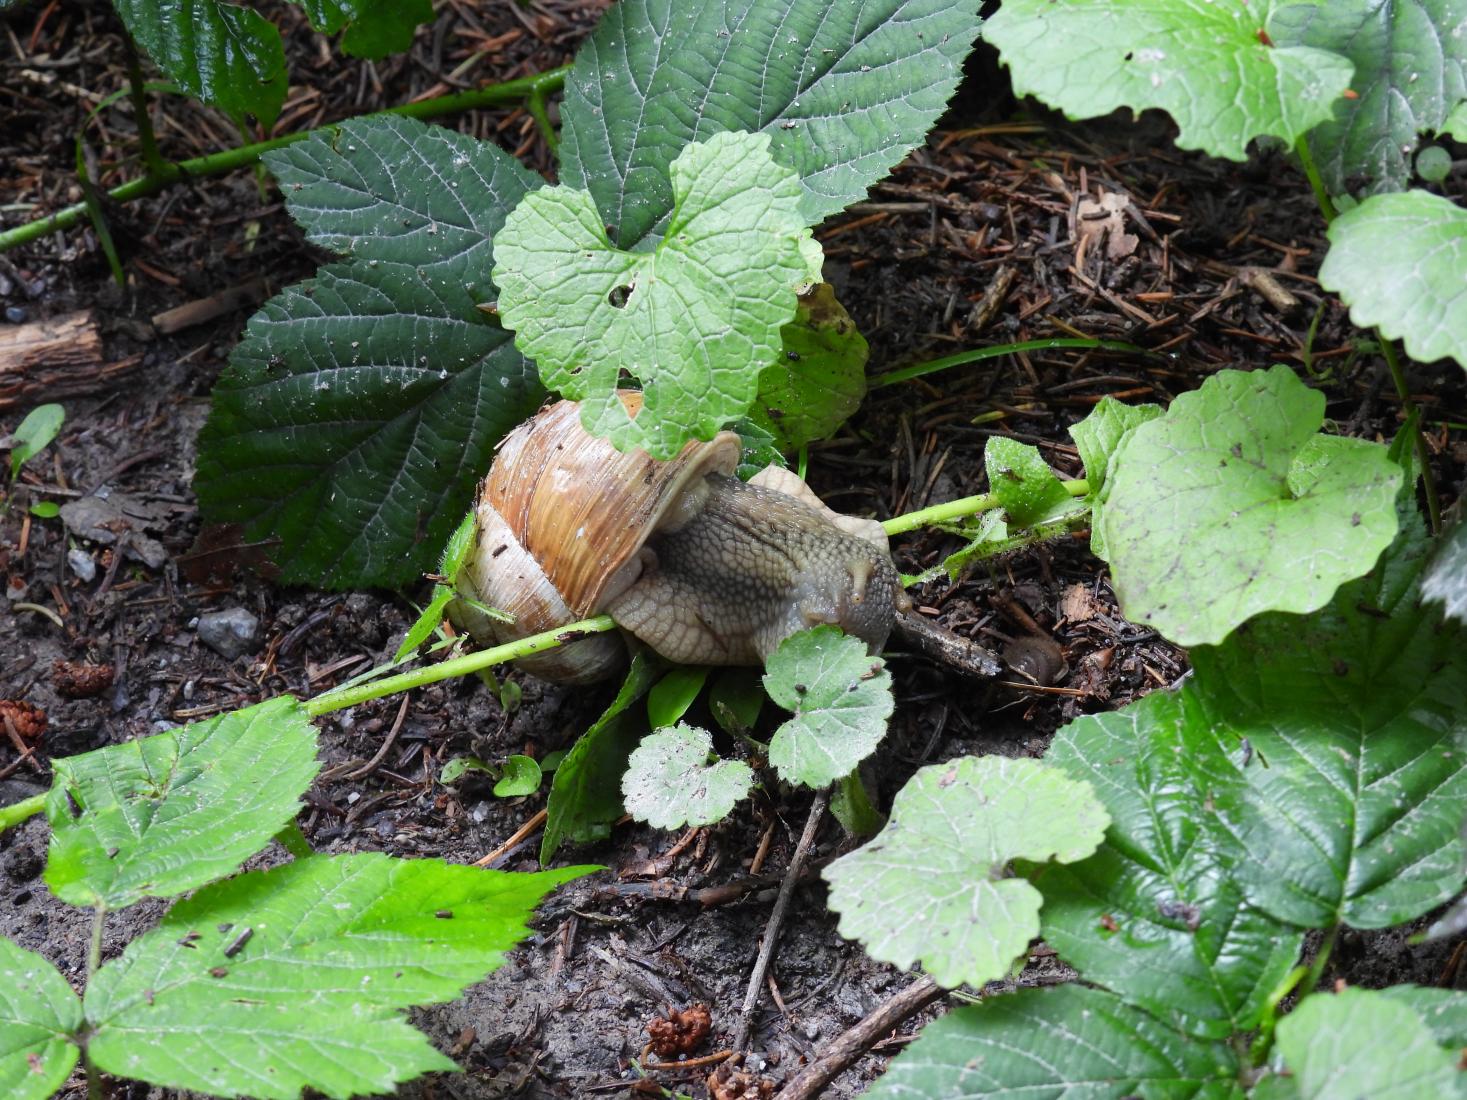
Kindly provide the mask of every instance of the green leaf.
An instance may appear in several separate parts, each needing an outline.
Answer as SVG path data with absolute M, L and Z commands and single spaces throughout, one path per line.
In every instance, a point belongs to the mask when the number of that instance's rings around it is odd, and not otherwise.
M 722 820 L 749 792 L 755 779 L 751 767 L 739 761 L 726 760 L 709 763 L 713 755 L 711 734 L 702 729 L 681 723 L 671 728 L 660 729 L 646 737 L 632 754 L 621 782 L 626 811 L 638 820 L 660 829 L 708 825 Z
M 781 331 L 783 355 L 761 373 L 756 403 L 750 417 L 771 433 L 781 449 L 794 449 L 829 436 L 858 408 L 866 392 L 865 370 L 869 346 L 828 284 L 820 283 L 799 296 L 796 315 Z
M 1307 47 L 1274 48 L 1262 33 L 1274 0 L 1250 4 L 1186 0 L 1145 4 L 1129 0 L 1075 0 L 1059 5 L 1047 0 L 1008 0 L 986 24 L 984 38 L 996 46 L 1012 74 L 1015 93 L 1033 96 L 1075 119 L 1100 117 L 1122 107 L 1165 109 L 1178 124 L 1177 146 L 1244 161 L 1250 140 L 1267 135 L 1292 145 L 1301 134 L 1331 117 L 1333 103 L 1349 87 L 1351 63 L 1335 54 Z
M 1446 615 L 1459 621 L 1467 622 L 1467 520 L 1458 520 L 1440 539 L 1423 576 L 1422 593 L 1424 599 L 1442 602 Z
M 1054 517 L 1055 511 L 1074 508 L 1073 500 L 1035 447 L 1005 437 L 993 436 L 987 440 L 984 457 L 991 490 L 1003 508 L 1011 525 L 1023 528 Z
M 795 170 L 802 184 L 801 215 L 808 226 L 864 197 L 868 188 L 919 144 L 945 108 L 980 25 L 977 0 L 875 0 L 857 5 L 838 0 L 709 0 L 680 4 L 662 0 L 624 0 L 608 9 L 590 39 L 579 49 L 561 108 L 561 181 L 592 192 L 603 223 L 614 226 L 613 239 L 628 249 L 660 229 L 675 203 L 666 170 L 687 145 L 721 131 L 762 131 L 772 136 L 774 158 Z
M 1379 991 L 1381 995 L 1406 1005 L 1413 1010 L 1432 1033 L 1437 1044 L 1449 1048 L 1467 1047 L 1467 993 L 1460 990 L 1435 988 L 1404 984 L 1389 987 Z
M 242 124 L 246 114 L 253 114 L 267 131 L 275 122 L 286 93 L 285 54 L 278 29 L 256 12 L 214 0 L 115 0 L 115 6 L 128 32 L 162 70 L 182 91 L 206 104 L 220 108 Z
M 440 783 L 447 785 L 456 783 L 471 771 L 485 774 L 493 777 L 498 773 L 495 768 L 476 757 L 470 756 L 456 756 L 448 761 L 441 770 L 438 778 Z
M 1302 1100 L 1333 1100 L 1339 1096 L 1369 1097 L 1373 1100 L 1418 1100 L 1426 1097 L 1443 1098 L 1461 1095 L 1455 1058 L 1438 1045 L 1419 1015 L 1403 1003 L 1380 993 L 1348 988 L 1339 994 L 1314 994 L 1304 999 L 1277 1027 L 1277 1048 L 1285 1066 L 1293 1073 L 1296 1093 Z M 1382 1049 L 1382 1037 L 1389 1037 L 1388 1056 Z
M 29 507 L 30 514 L 43 519 L 55 518 L 59 514 L 60 507 L 55 501 L 38 501 L 32 503 Z
M 740 461 L 735 473 L 741 480 L 748 481 L 766 467 L 773 465 L 785 468 L 787 464 L 777 445 L 777 440 L 773 434 L 747 417 L 733 423 L 730 427 L 740 438 L 741 448 Z
M 1322 286 L 1339 294 L 1350 309 L 1351 320 L 1359 329 L 1377 328 L 1385 338 L 1402 340 L 1409 355 L 1422 363 L 1450 357 L 1467 369 L 1467 311 L 1461 307 L 1462 286 L 1467 283 L 1467 210 L 1440 196 L 1416 189 L 1405 193 L 1374 195 L 1337 217 L 1328 229 L 1330 248 L 1318 274 Z
M 83 1025 L 81 1002 L 63 976 L 45 959 L 0 936 L 0 1094 L 12 1100 L 45 1100 L 63 1086 L 80 1056 L 79 1048 L 71 1038 Z
M 166 897 L 192 890 L 234 871 L 296 816 L 303 794 L 318 770 L 315 730 L 298 701 L 284 696 L 173 730 L 53 762 L 56 777 L 45 806 L 52 829 L 45 880 L 56 897 L 75 905 L 120 908 L 147 896 Z
M 622 814 L 623 806 L 619 781 L 630 756 L 648 728 L 644 720 L 628 709 L 649 690 L 661 667 L 643 654 L 637 654 L 615 699 L 595 723 L 574 744 L 556 769 L 547 802 L 547 817 L 539 855 L 542 867 L 551 861 L 563 840 L 583 842 L 604 838 L 609 832 L 607 825 Z
M 377 0 L 299 0 L 313 28 L 330 36 L 345 28 L 341 46 L 351 56 L 375 59 L 410 48 L 417 25 L 433 20 L 432 0 L 393 0 L 389 4 Z
M 321 268 L 314 280 L 285 290 L 253 317 L 214 393 L 212 413 L 201 435 L 196 491 L 211 521 L 243 523 L 250 538 L 274 538 L 283 581 L 333 586 L 402 585 L 428 569 L 462 517 L 501 437 L 536 408 L 544 393 L 508 335 L 476 307 L 493 296 L 491 242 L 506 213 L 539 180 L 494 145 L 404 118 L 380 116 L 347 123 L 266 156 L 289 206 L 315 243 L 353 258 Z
M 1467 143 L 1467 101 L 1463 101 L 1453 110 L 1443 123 L 1442 132 L 1449 134 L 1457 141 Z
M 1262 372 L 1222 371 L 1175 400 L 1165 415 L 1133 429 L 1110 461 L 1107 488 L 1096 514 L 1121 606 L 1129 620 L 1148 623 L 1178 645 L 1215 643 L 1252 616 L 1267 610 L 1312 611 L 1324 605 L 1342 582 L 1365 573 L 1396 534 L 1395 500 L 1402 473 L 1381 444 L 1319 435 L 1325 403 L 1323 395 L 1309 389 L 1285 366 Z
M 710 439 L 726 423 L 746 414 L 757 393 L 760 374 L 781 352 L 781 328 L 796 314 L 796 287 L 806 273 L 798 179 L 770 157 L 768 135 L 722 133 L 684 149 L 670 167 L 676 207 L 665 236 L 653 251 L 620 251 L 610 241 L 591 195 L 564 185 L 532 192 L 511 212 L 497 241 L 494 280 L 500 288 L 499 311 L 522 353 L 534 359 L 546 386 L 583 403 L 582 424 L 622 449 L 641 448 L 660 460 L 673 457 L 689 438 Z M 645 402 L 634 420 L 617 395 L 629 376 L 641 383 Z
M 1110 460 L 1127 434 L 1134 428 L 1165 415 L 1163 407 L 1155 404 L 1127 405 L 1107 396 L 1102 398 L 1086 417 L 1068 429 L 1080 455 L 1091 497 L 1098 496 L 1105 483 Z
M 796 715 L 777 728 L 770 746 L 769 759 L 783 781 L 820 788 L 848 774 L 881 743 L 894 706 L 891 694 L 891 680 L 882 660 L 869 654 L 864 643 L 832 626 L 821 626 L 789 636 L 766 662 L 765 689 L 777 704 Z
M 1347 57 L 1355 68 L 1350 87 L 1357 95 L 1335 102 L 1333 117 L 1311 131 L 1307 139 L 1327 189 L 1336 195 L 1348 192 L 1352 180 L 1363 177 L 1370 191 L 1404 190 L 1411 177 L 1411 156 L 1420 133 L 1440 131 L 1449 111 L 1467 97 L 1467 37 L 1462 30 L 1467 13 L 1463 0 L 1412 0 L 1408 3 L 1382 3 L 1378 0 L 1332 0 L 1328 3 L 1277 3 L 1267 25 L 1274 42 L 1280 47 L 1309 46 Z
M 402 662 L 415 655 L 419 647 L 437 631 L 443 620 L 447 607 L 457 596 L 455 590 L 443 584 L 435 584 L 432 598 L 409 629 L 394 656 L 394 662 Z
M 471 509 L 463 518 L 448 539 L 439 562 L 438 572 L 444 579 L 444 583 L 451 586 L 457 581 L 459 572 L 473 550 L 476 534 L 476 515 Z
M 1441 146 L 1431 145 L 1423 148 L 1417 153 L 1415 165 L 1417 175 L 1425 182 L 1436 184 L 1442 183 L 1450 173 L 1452 166 L 1451 154 Z
M 709 706 L 716 721 L 727 733 L 744 738 L 754 729 L 767 696 L 759 673 L 756 669 L 731 668 L 720 670 L 713 682 L 709 695 Z
M 939 983 L 950 988 L 966 983 L 977 987 L 1003 976 L 1039 932 L 1040 893 L 1024 879 L 1004 876 L 1011 859 L 1074 861 L 1092 854 L 1102 840 L 1109 818 L 1090 786 L 1036 760 L 989 756 L 964 758 L 920 769 L 895 798 L 889 822 L 873 841 L 832 863 L 822 874 L 830 885 L 829 907 L 840 914 L 839 933 L 860 941 L 871 957 L 906 969 L 917 961 Z
M 506 760 L 500 777 L 493 787 L 493 794 L 498 797 L 518 797 L 534 794 L 540 787 L 542 776 L 539 764 L 531 757 L 523 755 L 511 755 Z
M 881 830 L 886 820 L 873 806 L 870 795 L 859 769 L 839 780 L 834 789 L 830 802 L 831 813 L 841 825 L 845 832 L 852 837 L 871 837 Z
M 653 729 L 673 726 L 683 717 L 696 699 L 707 679 L 710 669 L 705 666 L 678 666 L 668 670 L 649 691 L 647 703 L 648 718 Z
M 526 920 L 545 892 L 592 869 L 581 867 L 528 875 L 450 865 L 437 860 L 397 860 L 375 854 L 317 856 L 218 883 L 175 905 L 155 930 L 130 943 L 120 958 L 102 967 L 86 990 L 86 1020 L 94 1030 L 87 1049 L 100 1069 L 121 1076 L 217 1095 L 292 1100 L 308 1087 L 334 1098 L 389 1092 L 394 1083 L 430 1070 L 454 1070 L 454 1064 L 409 1026 L 402 1008 L 448 1001 L 502 963 L 505 953 L 528 932 Z
M 44 404 L 33 409 L 26 415 L 11 436 L 10 466 L 12 480 L 16 477 L 24 464 L 47 447 L 58 435 L 65 418 L 64 408 L 58 404 Z
M 1208 768 L 1239 748 L 1228 734 L 1221 747 L 1193 692 L 1156 692 L 1119 712 L 1079 718 L 1060 730 L 1045 760 L 1077 779 L 1090 782 L 1113 822 L 1096 854 L 1081 862 L 1039 868 L 1029 876 L 1044 893 L 1042 929 L 1046 940 L 1086 977 L 1180 1031 L 1203 1038 L 1222 1039 L 1256 1029 L 1270 997 L 1298 959 L 1304 935 L 1247 904 L 1235 873 L 1242 851 L 1219 820 L 1206 795 L 1214 786 Z
M 1069 1100 L 1119 1100 L 1124 1097 L 1242 1100 L 1244 1094 L 1236 1079 L 1238 1068 L 1234 1054 L 1223 1044 L 1205 1044 L 1179 1034 L 1103 991 L 1068 985 L 986 998 L 982 1003 L 960 1008 L 926 1026 L 918 1040 L 898 1056 L 867 1096 L 877 1100 L 975 1100 L 979 1097 L 1042 1097 Z

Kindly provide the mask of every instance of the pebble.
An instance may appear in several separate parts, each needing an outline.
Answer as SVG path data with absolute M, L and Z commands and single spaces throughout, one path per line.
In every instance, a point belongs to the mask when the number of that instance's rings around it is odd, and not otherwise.
M 197 633 L 200 641 L 230 661 L 255 649 L 258 641 L 260 625 L 257 617 L 244 608 L 230 608 L 224 610 L 206 613 L 198 617 Z
M 7 306 L 4 314 L 7 322 L 13 324 L 22 324 L 26 322 L 28 318 L 28 313 L 25 308 L 18 306 Z
M 95 561 L 89 553 L 79 548 L 73 548 L 67 552 L 67 561 L 73 573 L 84 583 L 89 583 L 96 578 L 97 568 Z

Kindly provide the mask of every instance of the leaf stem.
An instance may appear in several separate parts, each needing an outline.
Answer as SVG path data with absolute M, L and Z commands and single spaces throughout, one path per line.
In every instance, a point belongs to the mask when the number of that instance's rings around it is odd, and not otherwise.
M 1340 926 L 1336 924 L 1327 929 L 1313 960 L 1300 985 L 1303 997 L 1316 991 L 1329 961 Z
M 254 163 L 264 154 L 309 137 L 319 131 L 310 129 L 179 162 L 164 162 L 159 170 L 111 189 L 107 194 L 113 201 L 124 202 L 156 194 L 174 184 L 187 180 L 225 173 Z M 562 87 L 569 65 L 536 75 L 395 107 L 358 117 L 397 115 L 424 120 L 525 99 L 537 93 L 543 97 Z M 84 201 L 0 233 L 0 253 L 57 231 L 73 228 L 88 216 Z M 328 129 L 340 123 L 333 123 L 320 129 Z
M 34 815 L 43 811 L 47 795 L 42 793 L 0 808 L 0 833 L 12 827 Z
M 551 153 L 558 157 L 559 149 L 559 141 L 558 136 L 549 118 L 545 93 L 537 87 L 532 89 L 526 101 L 529 112 L 534 119 Z
M 881 524 L 888 535 L 904 533 L 919 527 L 948 522 L 998 507 L 1000 503 L 995 494 L 987 493 L 956 500 L 890 518 Z M 1089 484 L 1085 478 L 1060 482 L 1072 497 L 1083 497 L 1089 492 Z
M 1145 349 L 1128 342 L 1087 338 L 1052 338 L 1018 342 L 970 350 L 949 356 L 912 365 L 884 373 L 871 380 L 869 388 L 873 389 L 895 384 L 958 366 L 1020 352 L 1061 349 L 1109 350 L 1144 355 L 1154 354 Z
M 1430 462 L 1431 455 L 1426 444 L 1421 418 L 1417 415 L 1413 432 L 1415 449 L 1420 466 L 1423 486 L 1431 528 L 1434 535 L 1441 534 L 1441 509 L 1440 500 Z M 1404 410 L 1409 418 L 1418 411 L 1409 389 L 1403 368 L 1393 343 L 1377 328 L 1376 336 Z
M 1328 226 L 1338 214 L 1325 187 L 1308 145 L 1307 136 L 1301 135 L 1296 142 L 1295 151 L 1312 189 L 1322 216 Z
M 100 966 L 103 937 L 107 912 L 106 904 L 99 904 L 93 908 L 93 918 L 87 958 L 86 977 L 88 984 Z

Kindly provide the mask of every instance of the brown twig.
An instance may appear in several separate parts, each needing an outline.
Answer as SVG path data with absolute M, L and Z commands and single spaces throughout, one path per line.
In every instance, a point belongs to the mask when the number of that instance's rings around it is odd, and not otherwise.
M 343 779 L 351 781 L 361 780 L 376 770 L 392 747 L 402 727 L 408 709 L 411 692 L 404 694 L 393 725 L 384 741 L 372 758 L 359 768 L 346 774 Z
M 513 849 L 517 845 L 545 823 L 547 816 L 546 809 L 541 809 L 527 821 L 510 837 L 498 847 L 474 863 L 474 866 L 489 866 Z

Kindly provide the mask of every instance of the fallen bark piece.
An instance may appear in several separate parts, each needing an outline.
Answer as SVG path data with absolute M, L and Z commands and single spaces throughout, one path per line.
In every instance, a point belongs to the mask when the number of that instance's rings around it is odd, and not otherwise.
M 101 330 L 92 311 L 84 310 L 18 326 L 0 326 L 0 411 L 62 397 L 98 392 L 138 366 L 142 356 L 135 356 L 113 363 L 105 363 Z
M 150 318 L 154 329 L 161 335 L 168 335 L 187 328 L 204 323 L 242 307 L 257 305 L 267 297 L 266 281 L 261 277 L 220 291 L 212 295 L 161 312 Z

